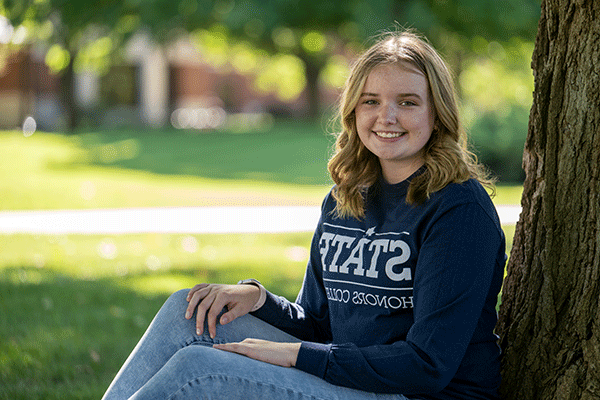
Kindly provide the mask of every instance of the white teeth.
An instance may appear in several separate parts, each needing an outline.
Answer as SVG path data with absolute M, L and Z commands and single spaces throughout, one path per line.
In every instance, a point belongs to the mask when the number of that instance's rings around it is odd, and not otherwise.
M 401 136 L 404 135 L 405 132 L 375 132 L 376 135 L 385 138 L 396 138 Z

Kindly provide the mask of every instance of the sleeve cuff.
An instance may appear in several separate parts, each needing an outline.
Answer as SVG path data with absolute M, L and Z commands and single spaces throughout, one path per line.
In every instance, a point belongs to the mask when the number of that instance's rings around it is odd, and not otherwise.
M 295 368 L 316 376 L 320 378 L 324 378 L 327 368 L 328 358 L 332 345 L 330 344 L 325 344 L 310 342 L 302 342 L 296 363 Z

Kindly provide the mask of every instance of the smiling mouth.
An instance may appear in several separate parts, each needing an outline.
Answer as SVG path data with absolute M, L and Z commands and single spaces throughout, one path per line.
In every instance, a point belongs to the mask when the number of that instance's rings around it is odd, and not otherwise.
M 402 136 L 406 134 L 408 132 L 382 132 L 374 131 L 375 134 L 380 137 L 385 138 L 397 138 Z

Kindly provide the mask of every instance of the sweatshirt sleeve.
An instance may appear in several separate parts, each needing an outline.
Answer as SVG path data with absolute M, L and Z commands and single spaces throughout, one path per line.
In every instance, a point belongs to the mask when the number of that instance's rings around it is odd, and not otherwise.
M 490 293 L 494 271 L 503 268 L 496 262 L 503 239 L 498 226 L 477 203 L 469 203 L 452 208 L 436 219 L 427 229 L 420 247 L 415 273 L 413 294 L 414 298 L 414 322 L 404 340 L 386 344 L 359 347 L 352 343 L 326 344 L 303 342 L 298 357 L 296 368 L 318 376 L 333 384 L 372 392 L 412 394 L 439 392 L 447 386 L 456 373 L 477 327 L 487 298 L 489 302 L 495 296 Z
M 281 296 L 275 295 L 267 291 L 265 305 L 251 314 L 261 319 L 301 340 L 316 342 L 326 342 L 331 341 L 331 335 L 327 297 L 321 277 L 322 267 L 319 248 L 319 241 L 322 229 L 322 216 L 312 240 L 309 259 L 302 286 L 294 303 Z

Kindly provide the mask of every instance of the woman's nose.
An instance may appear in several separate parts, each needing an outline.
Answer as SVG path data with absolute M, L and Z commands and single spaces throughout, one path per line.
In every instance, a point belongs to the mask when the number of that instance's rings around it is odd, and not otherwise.
M 380 122 L 386 124 L 393 124 L 397 123 L 397 111 L 396 107 L 392 104 L 385 104 L 380 108 L 379 119 L 380 117 Z

